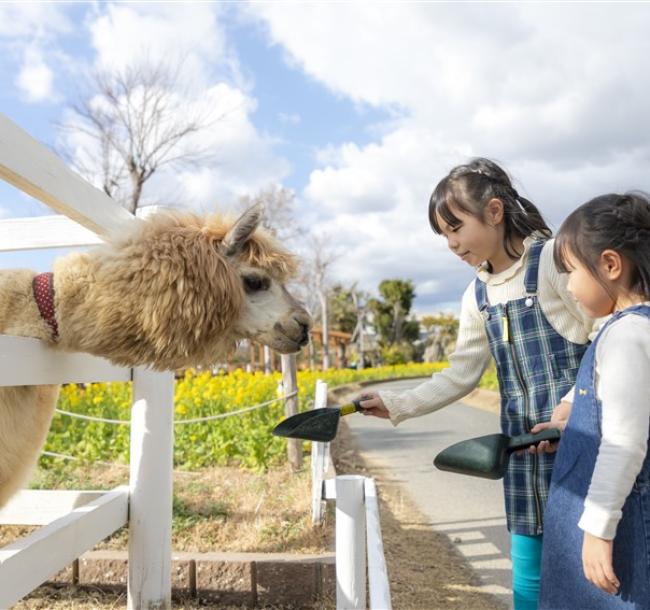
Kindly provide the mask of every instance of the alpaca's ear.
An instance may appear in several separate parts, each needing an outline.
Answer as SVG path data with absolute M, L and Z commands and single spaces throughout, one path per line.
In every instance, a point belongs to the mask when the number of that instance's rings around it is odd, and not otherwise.
M 233 226 L 227 233 L 223 239 L 221 246 L 222 252 L 227 256 L 233 256 L 239 253 L 257 227 L 262 218 L 263 212 L 263 204 L 256 204 L 245 211 L 237 220 Z

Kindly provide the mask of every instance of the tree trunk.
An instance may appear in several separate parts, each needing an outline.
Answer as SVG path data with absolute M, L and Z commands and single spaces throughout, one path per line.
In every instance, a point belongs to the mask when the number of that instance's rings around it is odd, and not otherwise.
M 327 297 L 326 293 L 320 292 L 322 325 L 322 370 L 327 370 L 330 368 L 329 345 L 328 315 Z
M 283 354 L 281 358 L 283 378 L 283 388 L 285 396 L 294 392 L 297 390 L 297 382 L 296 359 L 294 355 L 287 355 Z M 302 441 L 299 439 L 288 438 L 288 459 L 292 470 L 297 471 L 301 470 L 303 465 L 302 454 Z M 285 399 L 285 416 L 289 417 L 298 413 L 298 396 Z

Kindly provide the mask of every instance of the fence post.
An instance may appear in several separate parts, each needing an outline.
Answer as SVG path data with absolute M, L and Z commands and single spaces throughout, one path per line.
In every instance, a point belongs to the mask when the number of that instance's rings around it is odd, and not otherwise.
M 367 553 L 370 608 L 374 609 L 391 610 L 392 608 L 388 575 L 383 546 L 379 513 L 379 509 L 375 481 L 371 478 L 366 478 L 364 484 L 367 527 Z
M 272 369 L 272 363 L 271 350 L 269 346 L 265 345 L 263 346 L 264 360 L 264 372 L 267 376 L 271 373 Z
M 171 606 L 171 537 L 172 501 L 174 373 L 157 373 L 142 369 L 134 369 L 132 421 L 131 426 L 128 583 L 127 606 L 129 610 L 168 610 Z
M 323 496 L 323 482 L 324 476 L 328 468 L 329 452 L 328 443 L 312 441 L 311 450 L 312 492 L 312 525 L 318 525 L 322 524 L 324 515 L 325 503 Z M 327 383 L 317 379 L 315 392 L 314 409 L 327 407 Z
M 290 355 L 282 354 L 281 361 L 283 377 L 283 385 L 285 396 L 289 395 L 297 391 L 297 382 L 296 359 L 295 355 Z M 302 469 L 303 462 L 302 457 L 302 441 L 299 439 L 294 439 L 288 438 L 288 459 L 292 469 L 295 471 Z M 285 416 L 290 416 L 298 413 L 298 396 L 296 395 L 285 399 Z
M 365 477 L 357 475 L 336 476 L 336 552 L 337 610 L 366 610 L 366 522 L 364 506 L 364 485 Z

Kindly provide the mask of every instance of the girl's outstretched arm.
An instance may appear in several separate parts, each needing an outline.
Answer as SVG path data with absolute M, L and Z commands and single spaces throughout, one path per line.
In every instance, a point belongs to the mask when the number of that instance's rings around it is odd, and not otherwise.
M 360 397 L 361 405 L 363 409 L 362 413 L 365 415 L 369 415 L 381 418 L 390 419 L 390 414 L 378 393 L 374 392 L 370 392 Z
M 395 425 L 405 419 L 422 415 L 439 409 L 463 397 L 476 387 L 490 359 L 490 351 L 483 318 L 479 312 L 474 293 L 474 281 L 463 294 L 458 335 L 455 351 L 449 359 L 449 367 L 439 373 L 435 373 L 431 378 L 413 389 L 400 393 L 385 391 L 377 393 L 371 406 L 374 410 L 371 415 L 389 419 Z

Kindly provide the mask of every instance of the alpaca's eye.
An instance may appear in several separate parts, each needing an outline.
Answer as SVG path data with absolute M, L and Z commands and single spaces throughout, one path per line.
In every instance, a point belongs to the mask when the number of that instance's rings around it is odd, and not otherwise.
M 270 279 L 256 275 L 252 275 L 243 277 L 243 281 L 246 292 L 256 292 L 266 290 L 270 287 Z

